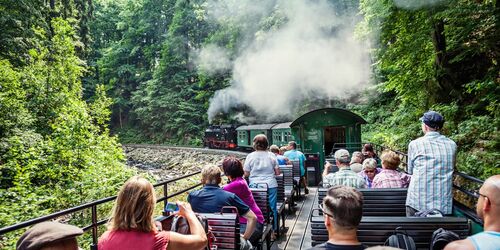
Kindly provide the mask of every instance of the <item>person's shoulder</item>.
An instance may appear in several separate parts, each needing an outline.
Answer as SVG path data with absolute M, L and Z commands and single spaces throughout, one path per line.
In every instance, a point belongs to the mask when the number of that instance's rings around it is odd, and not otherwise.
M 471 240 L 467 239 L 464 239 L 462 240 L 455 241 L 448 243 L 444 249 L 445 250 L 475 250 L 475 248 Z

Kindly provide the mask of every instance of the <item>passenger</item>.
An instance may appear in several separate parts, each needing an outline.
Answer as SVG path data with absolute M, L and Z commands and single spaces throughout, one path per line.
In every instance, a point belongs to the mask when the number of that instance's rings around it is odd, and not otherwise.
M 289 159 L 280 154 L 280 150 L 277 145 L 273 145 L 270 147 L 270 151 L 275 154 L 275 155 L 277 159 L 278 165 L 288 165 L 290 164 Z
M 224 190 L 219 187 L 221 180 L 221 171 L 219 167 L 212 165 L 207 165 L 202 170 L 202 184 L 204 185 L 202 189 L 194 191 L 189 194 L 187 199 L 195 212 L 204 213 L 220 213 L 224 206 L 233 206 L 237 208 L 239 215 L 243 217 L 247 220 L 247 224 L 245 232 L 240 238 L 241 242 L 240 249 L 252 249 L 252 246 L 249 240 L 251 237 L 256 227 L 257 222 L 257 218 L 254 212 L 235 194 Z
M 17 242 L 16 246 L 16 250 L 79 250 L 76 237 L 83 234 L 83 230 L 75 226 L 51 221 L 49 222 L 45 222 L 39 223 L 29 229 L 21 236 Z
M 164 231 L 158 231 L 153 216 L 156 200 L 153 185 L 143 177 L 135 176 L 129 179 L 122 187 L 118 195 L 107 230 L 100 238 L 98 242 L 98 250 L 129 249 L 202 249 L 207 246 L 207 238 L 203 227 L 188 204 L 178 202 L 179 210 L 178 214 L 186 219 L 189 225 L 191 231 L 191 235 L 185 235 L 174 232 Z
M 348 151 L 344 149 L 340 149 L 335 152 L 334 157 L 336 161 L 339 171 L 333 173 L 329 173 L 332 166 L 329 162 L 326 165 L 323 174 L 323 187 L 346 186 L 357 188 L 365 188 L 366 186 L 365 182 L 363 179 L 350 169 L 349 165 L 350 159 Z
M 306 159 L 305 155 L 301 152 L 297 150 L 297 145 L 295 141 L 290 141 L 288 145 L 288 151 L 285 152 L 284 155 L 286 157 L 291 161 L 299 161 L 300 167 L 300 181 L 304 187 L 304 191 L 307 195 L 309 192 L 307 185 L 307 181 L 305 167 L 305 163 Z
M 222 164 L 224 173 L 230 180 L 229 184 L 223 187 L 224 190 L 235 194 L 253 211 L 257 218 L 257 223 L 256 228 L 249 240 L 255 246 L 257 245 L 260 238 L 261 238 L 264 226 L 265 221 L 262 213 L 260 209 L 257 205 L 245 179 L 243 177 L 244 173 L 243 168 L 241 161 L 234 157 L 228 157 L 224 159 Z M 241 233 L 244 233 L 247 227 L 247 221 L 244 217 L 240 217 L 240 229 Z
M 377 164 L 376 160 L 372 158 L 368 158 L 363 161 L 363 169 L 358 175 L 362 177 L 365 183 L 367 188 L 372 188 L 372 183 L 373 181 L 375 176 L 381 171 L 380 168 L 377 168 Z
M 356 151 L 354 152 L 353 152 L 351 160 L 350 165 L 351 170 L 357 173 L 361 172 L 363 167 L 362 162 L 363 164 L 363 155 L 361 152 L 357 151 Z
M 375 152 L 372 144 L 365 144 L 362 149 L 362 153 L 364 157 L 364 159 L 372 158 L 376 160 L 377 164 L 377 166 L 380 166 L 381 162 L 379 157 L 378 156 Z
M 408 147 L 408 173 L 413 175 L 409 187 L 406 201 L 407 211 L 407 216 L 412 216 L 419 211 L 426 211 L 432 209 L 439 209 L 443 214 L 447 215 L 452 213 L 452 202 L 453 198 L 452 191 L 452 179 L 455 162 L 456 151 L 457 147 L 454 142 L 438 132 L 442 127 L 444 123 L 444 119 L 439 113 L 432 111 L 427 111 L 420 119 L 422 122 L 421 128 L 425 135 L 415 140 L 411 141 Z
M 271 210 L 273 213 L 273 231 L 277 233 L 277 222 L 278 218 L 277 209 L 277 190 L 278 184 L 275 175 L 280 175 L 280 170 L 275 155 L 267 150 L 269 144 L 266 136 L 262 134 L 255 136 L 253 140 L 253 147 L 255 151 L 247 155 L 244 165 L 245 176 L 249 177 L 250 186 L 256 186 L 259 184 L 264 183 L 268 185 L 269 199 L 269 203 Z M 272 238 L 276 237 L 274 232 Z
M 281 148 L 280 146 L 279 153 L 280 155 L 284 155 L 284 154 L 287 150 L 287 146 L 282 146 Z
M 360 192 L 351 187 L 341 186 L 335 186 L 337 187 L 330 188 L 320 207 L 322 211 L 328 233 L 328 242 L 316 246 L 309 249 L 349 250 L 358 250 L 365 249 L 365 246 L 360 243 L 357 238 L 357 229 L 362 217 L 363 197 Z
M 381 172 L 376 175 L 373 180 L 373 188 L 407 188 L 410 182 L 411 176 L 401 172 L 397 170 L 400 162 L 400 158 L 395 152 L 391 151 L 384 151 L 381 156 L 382 164 L 382 168 Z
M 466 239 L 452 242 L 445 246 L 445 250 L 456 250 L 454 249 L 463 250 L 498 250 L 500 247 L 500 175 L 495 175 L 487 179 L 479 190 L 476 208 L 477 215 L 484 221 L 484 231 L 468 237 Z

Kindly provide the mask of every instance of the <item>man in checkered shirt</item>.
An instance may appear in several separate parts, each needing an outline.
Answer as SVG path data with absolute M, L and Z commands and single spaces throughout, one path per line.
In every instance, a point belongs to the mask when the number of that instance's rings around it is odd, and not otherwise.
M 452 214 L 452 178 L 454 169 L 457 146 L 455 142 L 438 132 L 443 127 L 444 119 L 442 115 L 434 111 L 427 111 L 420 119 L 422 122 L 422 130 L 425 135 L 415 140 L 411 141 L 408 147 L 408 173 L 413 175 L 409 186 L 406 203 L 407 209 L 407 216 L 412 216 L 419 211 L 424 211 L 432 209 L 439 209 L 444 215 Z
M 366 184 L 362 177 L 361 177 L 349 168 L 350 159 L 349 152 L 344 149 L 340 149 L 335 152 L 334 156 L 336 161 L 336 165 L 338 166 L 339 170 L 334 173 L 330 173 L 330 168 L 334 167 L 329 163 L 325 165 L 325 169 L 323 175 L 323 187 L 346 186 L 356 188 L 366 188 Z

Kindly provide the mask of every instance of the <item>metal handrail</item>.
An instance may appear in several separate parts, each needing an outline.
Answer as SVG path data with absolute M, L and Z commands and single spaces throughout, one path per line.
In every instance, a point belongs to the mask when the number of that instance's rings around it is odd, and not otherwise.
M 92 230 L 93 245 L 92 249 L 97 249 L 97 238 L 98 240 L 97 230 L 98 226 L 103 225 L 108 222 L 109 218 L 97 221 L 97 206 L 115 200 L 118 196 L 112 196 L 105 198 L 101 199 L 57 212 L 44 216 L 26 221 L 13 225 L 1 228 L 0 229 L 0 235 L 17 230 L 42 222 L 46 221 L 66 215 L 81 211 L 87 209 L 92 208 L 92 223 L 82 228 L 84 232 Z M 185 179 L 190 177 L 201 173 L 201 171 L 197 171 L 186 175 L 174 178 L 154 184 L 153 187 L 158 187 L 163 186 L 164 190 L 164 196 L 158 199 L 157 203 L 162 201 L 166 204 L 169 199 L 179 195 L 195 188 L 201 186 L 201 183 L 194 185 L 176 192 L 174 194 L 168 195 L 167 185 L 170 183 Z

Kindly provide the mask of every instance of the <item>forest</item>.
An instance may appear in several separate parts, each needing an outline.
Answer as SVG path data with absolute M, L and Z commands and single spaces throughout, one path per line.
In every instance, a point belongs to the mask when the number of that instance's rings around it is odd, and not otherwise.
M 443 132 L 458 144 L 457 170 L 482 179 L 500 172 L 499 159 L 500 87 L 500 4 L 495 0 L 361 0 L 357 1 L 341 0 L 90 0 L 0 0 L 0 227 L 114 194 L 120 185 L 136 171 L 126 167 L 121 143 L 140 143 L 201 146 L 203 131 L 209 124 L 289 121 L 308 110 L 325 107 L 339 107 L 353 110 L 368 121 L 363 128 L 363 140 L 405 151 L 409 141 L 421 135 L 419 117 L 429 109 L 440 111 L 446 120 Z M 18 235 L 2 236 L 0 246 L 11 246 Z

